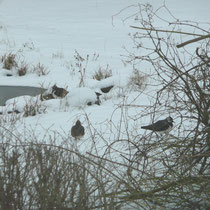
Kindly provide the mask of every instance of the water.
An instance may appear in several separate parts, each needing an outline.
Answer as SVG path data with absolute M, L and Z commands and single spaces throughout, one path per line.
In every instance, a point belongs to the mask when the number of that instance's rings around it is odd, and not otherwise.
M 28 95 L 33 96 L 39 95 L 41 93 L 45 91 L 45 89 L 36 87 L 22 86 L 0 86 L 0 106 L 3 106 L 7 100 L 18 96 Z

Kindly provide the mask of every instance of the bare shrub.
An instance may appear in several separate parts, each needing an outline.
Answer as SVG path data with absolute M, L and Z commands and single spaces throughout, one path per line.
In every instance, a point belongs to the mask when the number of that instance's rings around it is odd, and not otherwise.
M 210 170 L 209 117 L 209 108 L 210 104 L 209 85 L 210 60 L 209 51 L 209 23 L 207 29 L 201 28 L 199 24 L 186 21 L 181 21 L 173 17 L 169 10 L 164 6 L 156 10 L 153 9 L 151 5 L 139 5 L 136 6 L 135 20 L 139 26 L 132 26 L 136 31 L 131 35 L 137 55 L 130 53 L 127 57 L 127 62 L 134 66 L 134 68 L 138 68 L 141 63 L 145 63 L 150 66 L 153 70 L 151 77 L 152 81 L 149 98 L 150 104 L 137 106 L 139 110 L 137 115 L 132 119 L 135 121 L 143 119 L 147 116 L 153 119 L 157 118 L 161 118 L 161 115 L 172 115 L 175 120 L 175 125 L 172 134 L 146 133 L 134 135 L 130 132 L 127 132 L 128 151 L 125 153 L 119 152 L 123 158 L 127 171 L 121 179 L 122 187 L 115 193 L 121 201 L 133 203 L 139 208 L 152 209 L 156 208 L 165 209 L 207 209 L 209 205 L 209 191 L 210 187 L 209 176 Z M 172 28 L 165 30 L 156 28 L 156 19 L 165 23 Z M 170 22 L 166 20 L 160 15 L 167 11 L 170 16 Z M 188 36 L 190 40 L 182 42 L 184 36 Z M 125 118 L 125 126 L 129 126 L 128 122 L 129 118 Z M 187 26 L 188 32 L 183 31 L 183 26 Z M 196 44 L 196 49 L 189 45 L 192 43 Z M 130 108 L 135 108 L 136 106 L 129 105 Z M 119 143 L 120 139 L 114 143 Z M 132 130 L 138 130 L 138 127 Z
M 9 144 L 1 144 L 0 149 L 1 153 L 0 160 L 1 165 L 0 176 L 0 205 L 1 209 L 23 209 L 24 205 L 24 199 L 23 199 L 24 191 L 25 185 L 24 187 L 25 182 L 26 174 L 22 173 L 22 171 L 24 167 L 21 163 L 20 158 L 21 154 L 20 154 L 18 149 L 10 147 Z
M 9 130 L 1 125 L 0 130 L 1 141 L 0 142 L 0 182 L 1 186 L 0 191 L 0 207 L 3 209 L 85 209 L 114 209 L 115 203 L 114 195 L 111 199 L 105 197 L 105 192 L 111 189 L 111 180 L 109 174 L 103 174 L 103 168 L 106 162 L 94 158 L 90 156 L 81 155 L 77 149 L 74 149 L 70 143 L 72 139 L 65 139 L 57 133 L 54 136 L 46 131 L 46 135 L 44 135 L 43 143 L 39 143 L 40 139 L 37 139 L 36 136 L 30 135 L 26 138 L 20 134 L 13 135 L 12 131 L 17 132 L 13 129 Z M 60 147 L 54 143 L 61 137 Z M 48 144 L 44 143 L 48 137 Z

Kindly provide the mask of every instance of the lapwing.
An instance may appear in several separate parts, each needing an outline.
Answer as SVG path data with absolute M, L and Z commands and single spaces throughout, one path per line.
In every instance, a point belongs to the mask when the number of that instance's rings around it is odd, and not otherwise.
M 143 129 L 145 129 L 157 132 L 166 131 L 170 131 L 172 129 L 173 125 L 173 118 L 171 117 L 167 117 L 166 119 L 162 120 L 160 120 L 152 124 L 145 126 L 140 127 Z
M 85 133 L 85 129 L 84 128 L 81 124 L 80 120 L 77 120 L 75 125 L 71 128 L 71 133 L 72 137 L 73 137 L 77 140 L 78 140 L 82 137 L 83 137 Z

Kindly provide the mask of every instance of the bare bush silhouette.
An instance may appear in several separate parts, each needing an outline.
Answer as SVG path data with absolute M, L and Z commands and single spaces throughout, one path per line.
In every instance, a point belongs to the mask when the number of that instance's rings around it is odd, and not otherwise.
M 190 209 L 206 209 L 210 205 L 209 194 L 210 184 L 209 180 L 210 158 L 210 132 L 209 128 L 210 122 L 210 113 L 209 109 L 210 105 L 210 85 L 209 80 L 210 76 L 209 37 L 209 24 L 206 25 L 207 29 L 202 28 L 198 23 L 186 21 L 180 21 L 173 16 L 166 6 L 154 10 L 151 5 L 136 5 L 137 11 L 134 16 L 138 26 L 131 26 L 136 30 L 131 36 L 136 49 L 135 53 L 130 52 L 126 58 L 128 63 L 131 63 L 137 70 L 142 63 L 146 63 L 151 66 L 154 70 L 150 77 L 154 82 L 151 87 L 149 95 L 152 105 L 145 106 L 143 111 L 136 116 L 136 120 L 151 115 L 153 120 L 163 114 L 172 114 L 176 120 L 174 134 L 164 135 L 153 133 L 128 139 L 128 143 L 135 149 L 136 153 L 130 156 L 124 154 L 124 159 L 128 167 L 127 176 L 127 180 L 124 184 L 124 189 L 117 192 L 120 199 L 135 203 L 137 206 L 147 208 Z M 163 30 L 156 28 L 156 22 L 157 18 L 159 22 L 164 22 L 171 29 Z M 186 34 L 190 38 L 185 42 L 181 41 Z M 161 14 L 167 13 L 169 21 L 162 17 Z M 188 32 L 183 31 L 186 27 Z M 139 140 L 135 143 L 135 138 Z
M 61 210 L 72 209 L 98 209 L 102 208 L 109 209 L 114 209 L 114 204 L 109 202 L 115 198 L 110 199 L 105 197 L 105 193 L 111 189 L 112 183 L 111 177 L 103 173 L 103 161 L 97 160 L 90 156 L 84 156 L 71 144 L 74 140 L 70 137 L 64 137 L 56 132 L 55 137 L 46 130 L 46 134 L 43 140 L 42 140 L 33 135 L 26 138 L 14 128 L 7 129 L 7 127 L 1 126 L 0 129 L 1 140 L 0 145 L 0 169 L 0 208 L 3 209 L 57 209 Z M 63 139 L 60 144 L 56 144 L 57 138 Z M 26 132 L 33 133 L 30 131 L 24 131 Z M 47 141 L 44 140 L 47 137 Z

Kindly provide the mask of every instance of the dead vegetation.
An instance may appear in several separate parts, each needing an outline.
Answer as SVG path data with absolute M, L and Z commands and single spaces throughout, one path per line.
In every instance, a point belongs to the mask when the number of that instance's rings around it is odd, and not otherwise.
M 20 66 L 18 67 L 17 72 L 18 70 L 18 75 L 21 76 L 25 76 L 29 69 L 29 67 L 27 63 L 23 62 L 22 62 Z
M 48 75 L 50 71 L 43 65 L 43 64 L 39 63 L 32 68 L 32 73 L 34 73 L 38 75 L 40 78 L 40 76 L 44 76 Z
M 2 57 L 1 55 L 1 61 L 3 64 L 3 68 L 12 72 L 10 73 L 8 73 L 7 76 L 13 76 L 17 75 L 20 76 L 24 76 L 29 73 L 31 73 L 31 72 L 36 74 L 39 76 L 43 76 L 48 75 L 50 71 L 42 64 L 38 63 L 38 64 L 32 67 L 24 61 L 21 61 L 18 53 L 10 53 L 6 54 L 5 53 Z
M 44 107 L 40 104 L 42 103 L 35 102 L 37 103 L 30 103 L 25 105 L 24 108 L 23 113 L 23 117 L 34 116 L 38 115 L 36 114 L 41 114 L 46 112 L 46 107 Z
M 129 78 L 127 86 L 133 90 L 136 91 L 141 91 L 144 84 L 145 84 L 146 76 L 143 76 L 143 74 L 141 74 L 139 70 L 135 69 L 134 69 L 130 77 Z
M 98 71 L 95 72 L 92 78 L 98 80 L 99 81 L 107 78 L 112 76 L 112 71 L 109 67 L 107 64 L 107 66 L 104 70 L 102 67 L 99 67 Z
M 5 54 L 2 56 L 1 57 L 1 61 L 3 64 L 3 68 L 8 69 L 6 70 L 11 70 L 12 68 L 16 68 L 18 65 L 16 59 L 16 54 L 10 53 L 9 54 Z

